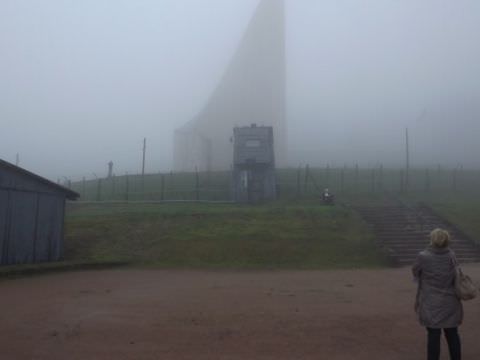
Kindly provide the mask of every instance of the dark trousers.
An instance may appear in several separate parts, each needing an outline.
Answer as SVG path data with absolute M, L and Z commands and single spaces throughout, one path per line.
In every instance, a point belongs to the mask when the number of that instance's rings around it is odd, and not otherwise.
M 443 329 L 445 337 L 447 341 L 448 346 L 451 360 L 461 360 L 461 345 L 460 338 L 458 332 L 458 328 L 447 328 Z M 428 334 L 428 360 L 439 360 L 440 356 L 440 351 L 441 329 L 437 329 L 427 328 Z

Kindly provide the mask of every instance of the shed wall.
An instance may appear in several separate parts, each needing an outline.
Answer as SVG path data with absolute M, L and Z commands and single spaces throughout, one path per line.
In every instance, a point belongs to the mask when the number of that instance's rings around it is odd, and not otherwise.
M 7 220 L 8 213 L 7 209 L 8 205 L 8 192 L 0 189 L 0 264 L 6 263 L 4 256 L 6 253 L 7 239 L 8 239 L 7 235 L 8 230 L 7 225 L 8 218 Z
M 35 226 L 36 222 L 35 218 L 37 207 L 37 195 L 33 193 L 16 192 L 11 192 L 10 223 L 8 241 L 8 263 L 13 264 L 32 263 L 34 256 Z
M 0 265 L 6 265 L 53 261 L 59 261 L 63 255 L 63 230 L 65 197 L 51 194 L 44 194 L 27 191 L 21 191 L 0 189 Z
M 60 260 L 63 256 L 63 235 L 64 213 L 64 199 L 57 197 L 45 195 L 39 195 L 39 206 L 38 217 L 35 252 L 35 261 L 40 262 L 55 261 Z

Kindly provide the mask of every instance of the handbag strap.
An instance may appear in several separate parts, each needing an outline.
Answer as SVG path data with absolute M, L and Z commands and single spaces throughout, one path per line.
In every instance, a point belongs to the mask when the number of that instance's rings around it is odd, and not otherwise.
M 454 285 L 457 280 L 457 277 L 463 275 L 463 273 L 459 263 L 454 253 L 452 251 L 451 254 L 451 261 L 454 268 L 455 275 L 454 278 Z
M 457 266 L 457 271 L 460 276 L 464 276 L 463 272 L 460 266 Z

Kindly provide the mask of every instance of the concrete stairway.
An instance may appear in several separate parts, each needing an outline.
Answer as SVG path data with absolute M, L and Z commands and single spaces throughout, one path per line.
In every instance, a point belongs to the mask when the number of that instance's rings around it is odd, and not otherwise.
M 452 234 L 452 242 L 451 247 L 455 252 L 460 263 L 480 262 L 480 248 L 459 229 L 454 225 L 443 219 L 435 213 L 432 209 L 425 205 L 408 206 L 399 203 L 382 206 L 365 206 L 355 207 L 365 221 L 371 225 L 375 234 L 379 245 L 385 252 L 394 265 L 399 266 L 405 266 L 410 265 L 415 261 L 417 254 L 430 244 L 428 236 L 431 231 L 436 228 L 441 228 L 446 229 Z

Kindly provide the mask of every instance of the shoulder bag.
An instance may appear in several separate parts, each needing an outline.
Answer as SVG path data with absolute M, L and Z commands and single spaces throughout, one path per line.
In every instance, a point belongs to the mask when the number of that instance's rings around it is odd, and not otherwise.
M 469 276 L 464 274 L 460 267 L 458 266 L 456 267 L 455 282 L 455 288 L 456 294 L 458 298 L 465 301 L 470 300 L 476 298 L 478 293 L 478 289 Z

